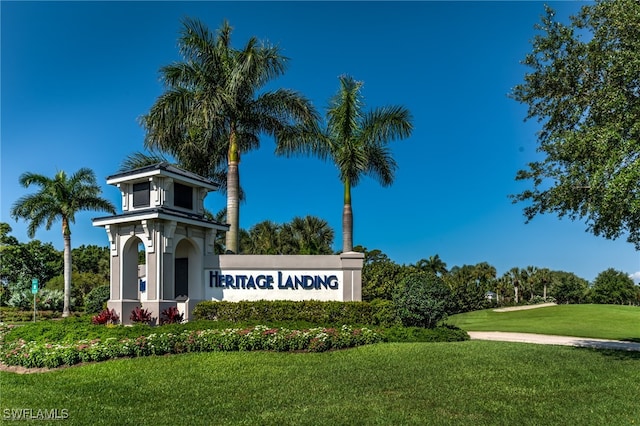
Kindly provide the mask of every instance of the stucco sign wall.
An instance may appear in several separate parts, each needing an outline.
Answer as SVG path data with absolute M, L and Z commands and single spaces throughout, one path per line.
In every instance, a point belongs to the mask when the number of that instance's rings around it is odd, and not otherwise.
M 361 299 L 361 288 L 360 283 L 362 263 L 363 259 L 361 253 L 348 253 L 340 255 L 320 256 L 279 256 L 221 255 L 216 257 L 220 264 L 213 268 L 205 268 L 205 296 L 206 300 L 229 301 L 252 300 L 295 300 L 348 301 Z

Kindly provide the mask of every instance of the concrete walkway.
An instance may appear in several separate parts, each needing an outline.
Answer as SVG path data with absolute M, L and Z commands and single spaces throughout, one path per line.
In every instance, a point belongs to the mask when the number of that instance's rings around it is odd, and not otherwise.
M 468 334 L 472 340 L 484 340 L 513 342 L 570 346 L 603 349 L 634 351 L 640 351 L 640 343 L 615 340 L 562 336 L 525 333 L 499 332 L 486 332 L 470 331 Z

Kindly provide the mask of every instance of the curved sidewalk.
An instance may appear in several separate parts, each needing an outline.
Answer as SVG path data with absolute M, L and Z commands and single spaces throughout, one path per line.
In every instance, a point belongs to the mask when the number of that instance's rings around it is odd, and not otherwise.
M 472 340 L 484 340 L 514 342 L 540 344 L 570 346 L 600 349 L 635 351 L 640 351 L 640 343 L 615 340 L 562 336 L 525 333 L 499 332 L 488 332 L 470 331 L 467 332 Z

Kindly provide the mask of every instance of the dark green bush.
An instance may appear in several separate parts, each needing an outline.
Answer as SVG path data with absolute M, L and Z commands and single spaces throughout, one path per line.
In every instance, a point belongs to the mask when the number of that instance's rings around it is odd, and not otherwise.
M 394 314 L 388 301 L 379 301 L 375 303 L 361 302 L 325 302 L 309 300 L 311 301 L 266 301 L 216 302 L 208 301 L 199 303 L 194 310 L 194 317 L 198 319 L 217 320 L 237 322 L 256 321 L 268 322 L 279 321 L 304 321 L 315 324 L 328 326 L 345 324 L 358 325 L 388 326 L 394 324 Z
M 110 296 L 110 287 L 107 285 L 101 286 L 95 288 L 89 292 L 85 299 L 85 313 L 97 313 L 101 312 L 104 308 L 104 304 L 109 300 Z
M 397 326 L 385 329 L 382 333 L 386 340 L 390 342 L 452 342 L 469 340 L 469 335 L 463 330 L 457 327 L 445 324 L 434 328 L 410 327 L 405 327 Z
M 414 271 L 405 277 L 396 288 L 393 295 L 393 301 L 397 316 L 404 326 L 411 326 L 433 328 L 437 325 L 439 321 L 446 317 L 446 311 L 449 303 L 450 295 L 450 290 L 440 277 L 431 272 L 421 271 Z
M 68 343 L 81 340 L 104 339 L 112 337 L 118 340 L 127 337 L 132 338 L 153 333 L 158 331 L 158 329 L 147 325 L 143 325 L 108 327 L 101 325 L 93 325 L 91 322 L 91 316 L 86 315 L 81 317 L 72 317 L 51 321 L 28 322 L 13 329 L 6 335 L 5 340 L 10 341 L 21 339 L 27 341 Z

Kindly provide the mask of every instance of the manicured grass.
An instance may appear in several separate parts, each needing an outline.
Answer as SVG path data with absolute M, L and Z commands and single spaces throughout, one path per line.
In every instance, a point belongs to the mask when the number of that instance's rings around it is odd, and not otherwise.
M 640 422 L 638 387 L 640 380 L 640 354 L 497 342 L 468 341 L 455 343 L 387 343 L 325 353 L 280 353 L 256 352 L 191 354 L 118 360 L 69 368 L 47 373 L 24 375 L 0 373 L 2 398 L 0 413 L 5 414 L 7 409 L 67 409 L 69 417 L 63 423 L 71 425 L 99 424 L 116 425 L 235 424 L 348 424 L 483 425 L 504 424 L 543 425 L 576 424 L 584 425 L 631 424 Z
M 467 331 L 490 331 L 523 332 L 557 335 L 611 339 L 616 339 L 640 341 L 640 307 L 612 305 L 590 305 L 560 305 L 527 310 L 504 312 L 495 312 L 491 310 L 478 311 L 455 315 L 447 319 L 447 323 L 455 325 Z

